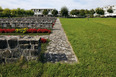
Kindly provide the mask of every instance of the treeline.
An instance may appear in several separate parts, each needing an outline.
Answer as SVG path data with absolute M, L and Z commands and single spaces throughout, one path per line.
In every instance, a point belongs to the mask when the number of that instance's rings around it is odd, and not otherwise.
M 81 9 L 82 10 L 73 9 L 75 10 L 71 10 L 70 15 L 74 16 L 73 15 L 80 17 L 84 17 L 89 16 L 93 17 L 93 16 L 95 13 L 94 9 L 89 10 L 85 9 L 87 10 Z
M 93 9 L 89 10 L 85 9 L 77 10 L 79 9 L 74 9 L 69 12 L 67 7 L 62 7 L 61 10 L 61 16 L 64 17 L 70 17 L 68 16 L 75 17 L 94 17 L 94 14 L 96 14 L 96 16 L 101 17 L 99 16 L 104 16 L 105 11 L 101 8 L 96 8 L 95 10 Z M 114 9 L 110 8 L 106 11 L 109 13 L 113 13 L 113 10 Z
M 84 9 L 79 10 L 75 9 L 70 12 L 71 15 L 81 16 L 85 17 L 89 16 L 90 17 L 94 17 L 94 15 L 95 13 L 99 15 L 104 15 L 104 10 L 100 8 L 96 8 L 98 9 L 93 10 L 95 9 L 87 10 L 88 9 L 84 10 Z
M 18 8 L 16 9 L 10 9 L 8 8 L 2 9 L 2 7 L 0 7 L 0 17 L 18 17 L 29 16 L 33 16 L 34 14 L 35 13 L 31 10 L 26 10 Z
M 101 17 L 99 16 L 104 16 L 105 11 L 101 8 L 91 9 L 92 10 L 83 9 L 77 10 L 79 9 L 74 9 L 70 11 L 69 11 L 67 7 L 62 7 L 60 11 L 58 13 L 58 10 L 54 9 L 52 12 L 52 16 L 56 16 L 67 17 L 94 17 L 94 14 L 96 14 L 96 16 Z M 35 13 L 31 10 L 26 10 L 18 8 L 16 9 L 10 9 L 8 8 L 2 9 L 2 7 L 0 7 L 0 17 L 18 17 L 29 16 L 33 16 L 34 14 Z M 49 11 L 50 10 L 45 9 L 42 13 L 44 15 L 48 15 Z M 114 9 L 110 8 L 106 11 L 109 13 L 113 13 L 113 10 Z

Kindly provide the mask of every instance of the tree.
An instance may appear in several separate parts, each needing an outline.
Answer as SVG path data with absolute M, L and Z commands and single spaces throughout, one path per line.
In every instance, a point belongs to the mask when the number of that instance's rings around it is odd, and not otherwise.
M 86 9 L 84 12 L 85 12 L 86 17 L 89 17 L 90 15 L 90 11 Z
M 0 8 L 0 12 L 4 11 L 3 10 L 1 6 Z
M 25 14 L 26 16 L 30 16 L 34 15 L 34 12 L 31 10 L 25 10 Z
M 79 15 L 81 16 L 85 16 L 85 10 L 83 9 L 81 9 Z
M 73 10 L 71 10 L 70 14 L 73 15 L 78 15 L 79 14 L 79 10 L 75 9 Z
M 94 9 L 91 9 L 90 12 L 91 15 L 95 14 L 95 13 Z
M 90 14 L 90 11 L 86 9 L 84 12 L 86 13 L 84 14 Z
M 113 13 L 112 7 L 111 9 L 110 7 L 107 11 L 107 12 L 112 13 Z
M 100 15 L 104 15 L 104 10 L 100 8 L 97 8 L 96 11 L 96 13 Z
M 34 14 L 34 13 L 31 9 L 30 11 L 30 16 L 33 16 Z
M 3 11 L 2 7 L 0 7 L 0 17 L 4 16 L 3 15 L 2 13 Z
M 3 10 L 3 15 L 6 17 L 10 17 L 11 16 L 11 12 L 10 9 L 7 8 Z
M 61 10 L 61 16 L 67 17 L 68 15 L 68 8 L 66 7 L 62 7 Z
M 11 12 L 11 16 L 15 17 L 16 15 L 16 9 L 12 9 Z
M 23 16 L 25 15 L 25 10 L 24 9 L 20 9 L 20 15 Z
M 22 9 L 18 8 L 17 9 L 18 16 L 22 15 L 21 14 L 21 10 Z
M 30 11 L 29 10 L 25 10 L 25 15 L 28 16 L 30 15 Z
M 49 10 L 45 9 L 44 8 L 43 15 L 48 15 L 48 11 Z
M 54 16 L 57 16 L 58 12 L 55 8 L 52 12 L 53 17 Z

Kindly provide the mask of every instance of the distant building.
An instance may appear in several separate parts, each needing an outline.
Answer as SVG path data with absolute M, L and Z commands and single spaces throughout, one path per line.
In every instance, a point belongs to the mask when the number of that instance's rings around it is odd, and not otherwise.
M 102 8 L 105 12 L 104 16 L 107 16 L 105 17 L 110 16 L 116 16 L 116 5 L 111 6 L 109 5 L 107 6 L 106 6 Z M 110 7 L 113 11 L 113 13 L 108 13 L 107 11 Z
M 106 17 L 111 16 L 113 16 L 111 17 L 116 16 L 116 5 L 111 5 L 113 6 L 107 5 L 109 6 L 101 7 L 105 12 L 104 15 Z M 107 12 L 108 8 L 109 10 L 111 8 L 113 11 L 113 13 L 111 13 Z M 94 16 L 99 15 L 95 13 Z
M 61 11 L 58 11 L 58 16 L 62 15 L 61 14 Z
M 34 15 L 37 16 L 42 16 L 43 15 L 43 11 L 46 9 L 32 9 L 30 10 L 34 11 Z M 48 11 L 48 16 L 51 16 L 52 15 L 52 11 L 55 9 L 47 9 Z

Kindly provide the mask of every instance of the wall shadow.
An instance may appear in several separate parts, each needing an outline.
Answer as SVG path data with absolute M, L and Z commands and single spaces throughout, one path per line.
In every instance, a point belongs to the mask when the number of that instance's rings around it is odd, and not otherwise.
M 62 30 L 60 29 L 51 29 L 54 30 Z
M 59 54 L 61 53 L 55 54 L 44 53 L 43 56 L 44 54 L 44 62 L 43 60 L 44 63 L 48 62 L 52 62 L 53 63 L 63 61 L 67 61 L 68 59 L 65 54 Z

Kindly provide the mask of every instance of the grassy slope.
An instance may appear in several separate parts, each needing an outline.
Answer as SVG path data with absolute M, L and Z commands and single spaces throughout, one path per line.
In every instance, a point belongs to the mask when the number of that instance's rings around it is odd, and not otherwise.
M 98 18 L 94 19 L 90 19 L 90 21 L 87 21 L 87 19 L 66 19 L 62 18 L 61 21 L 63 25 L 63 27 L 74 50 L 74 51 L 79 59 L 80 63 L 81 64 L 68 65 L 70 64 L 64 64 L 56 63 L 58 64 L 46 63 L 44 64 L 40 62 L 33 62 L 25 63 L 21 65 L 11 64 L 13 65 L 0 66 L 0 75 L 1 73 L 4 77 L 8 76 L 15 77 L 13 76 L 26 77 L 41 77 L 39 76 L 46 77 L 52 77 L 56 76 L 61 77 L 69 77 L 67 76 L 74 77 L 102 77 L 100 76 L 107 77 L 115 77 L 115 73 L 116 63 L 115 64 L 116 59 L 115 54 L 116 56 L 116 47 L 115 49 L 116 43 L 116 19 L 100 19 Z M 27 66 L 28 64 L 28 68 Z M 16 67 L 13 67 L 14 66 Z

